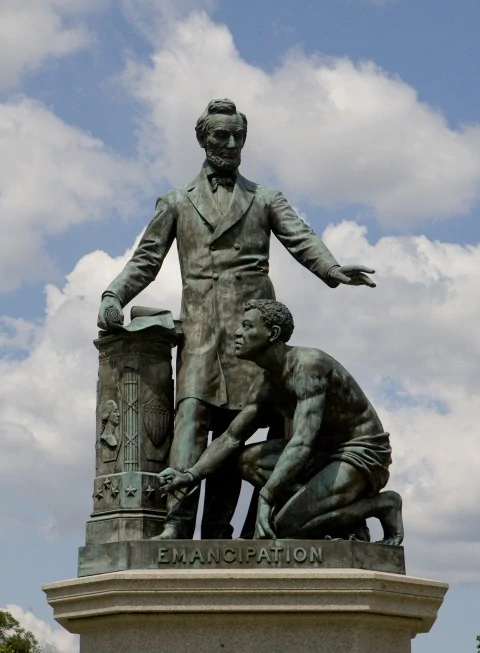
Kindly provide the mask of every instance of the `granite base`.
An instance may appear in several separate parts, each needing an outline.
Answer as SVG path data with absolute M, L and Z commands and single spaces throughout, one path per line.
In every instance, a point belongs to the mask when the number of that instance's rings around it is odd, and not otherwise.
M 444 583 L 388 573 L 353 569 L 295 569 L 215 570 L 148 570 L 115 572 L 50 584 L 44 587 L 56 620 L 71 632 L 81 634 L 81 653 L 140 653 L 181 651 L 185 653 L 250 653 L 255 650 L 264 653 L 338 653 L 411 653 L 411 640 L 416 634 L 428 632 L 433 624 L 447 588 Z

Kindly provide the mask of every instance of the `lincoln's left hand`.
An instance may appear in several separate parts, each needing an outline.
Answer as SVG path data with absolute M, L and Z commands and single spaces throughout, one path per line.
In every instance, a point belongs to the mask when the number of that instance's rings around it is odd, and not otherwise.
M 375 270 L 361 265 L 344 265 L 346 266 L 334 267 L 329 272 L 329 278 L 339 283 L 351 285 L 365 285 L 373 288 L 377 285 L 366 275 L 375 273 Z

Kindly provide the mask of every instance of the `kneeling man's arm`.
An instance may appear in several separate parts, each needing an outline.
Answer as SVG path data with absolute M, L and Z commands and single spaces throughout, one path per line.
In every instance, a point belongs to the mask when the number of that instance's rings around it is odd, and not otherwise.
M 259 403 L 249 403 L 236 417 L 226 431 L 209 445 L 195 465 L 191 468 L 182 472 L 169 467 L 158 475 L 162 488 L 162 493 L 171 492 L 178 490 L 186 490 L 190 487 L 195 486 L 204 478 L 221 466 L 223 462 L 233 454 L 262 425 L 263 405 Z
M 325 390 L 322 383 L 322 388 L 317 387 L 314 395 L 298 400 L 293 421 L 293 435 L 281 455 L 269 479 L 260 494 L 271 507 L 276 503 L 278 496 L 283 488 L 295 481 L 310 459 L 323 417 L 325 402 Z
M 209 445 L 195 465 L 189 470 L 195 478 L 199 480 L 204 478 L 221 466 L 223 462 L 239 449 L 256 431 L 262 424 L 262 417 L 264 410 L 263 404 L 257 403 L 250 403 L 238 414 L 224 433 Z

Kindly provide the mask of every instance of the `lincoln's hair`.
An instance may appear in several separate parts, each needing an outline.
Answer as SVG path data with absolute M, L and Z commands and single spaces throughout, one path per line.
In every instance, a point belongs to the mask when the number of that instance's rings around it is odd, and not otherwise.
M 260 312 L 261 318 L 267 328 L 271 328 L 276 325 L 280 327 L 280 338 L 285 344 L 290 338 L 294 329 L 294 322 L 292 314 L 284 304 L 275 300 L 267 300 L 255 299 L 248 301 L 245 305 L 245 311 L 256 309 Z
M 207 107 L 197 121 L 196 128 L 195 128 L 197 139 L 202 147 L 203 147 L 206 135 L 209 128 L 209 120 L 212 115 L 224 114 L 225 115 L 237 115 L 242 120 L 244 141 L 245 141 L 247 134 L 247 117 L 242 113 L 237 111 L 235 103 L 228 99 L 213 99 L 208 103 Z

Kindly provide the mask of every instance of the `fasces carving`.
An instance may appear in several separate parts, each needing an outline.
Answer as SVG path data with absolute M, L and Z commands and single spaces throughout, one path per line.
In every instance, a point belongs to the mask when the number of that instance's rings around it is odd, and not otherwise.
M 121 385 L 123 396 L 124 439 L 124 471 L 137 471 L 139 467 L 139 410 L 138 406 L 139 384 L 138 374 L 132 368 L 128 368 L 124 371 Z

